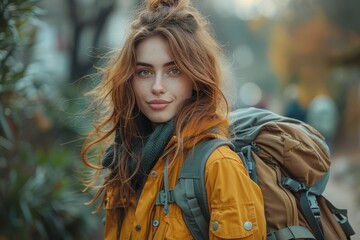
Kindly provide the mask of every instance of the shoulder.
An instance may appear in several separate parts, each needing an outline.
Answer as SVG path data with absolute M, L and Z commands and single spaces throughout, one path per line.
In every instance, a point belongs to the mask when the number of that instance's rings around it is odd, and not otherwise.
M 222 145 L 213 151 L 210 155 L 207 161 L 206 166 L 206 171 L 219 171 L 219 169 L 235 168 L 235 169 L 239 170 L 244 173 L 247 174 L 247 173 L 242 161 L 237 153 L 233 151 L 230 147 L 226 145 Z
M 256 183 L 251 180 L 239 156 L 227 146 L 222 146 L 214 150 L 214 151 L 210 156 L 206 164 L 205 173 L 205 184 L 207 191 L 207 197 L 209 200 L 208 204 L 210 208 L 216 208 L 220 206 L 235 206 L 240 209 L 242 203 L 250 203 L 252 204 L 262 198 L 260 189 Z

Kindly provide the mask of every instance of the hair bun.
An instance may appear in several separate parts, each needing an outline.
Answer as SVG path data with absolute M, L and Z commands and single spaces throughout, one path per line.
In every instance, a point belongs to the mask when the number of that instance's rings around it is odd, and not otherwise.
M 151 11 L 156 11 L 160 6 L 175 7 L 185 7 L 189 5 L 189 0 L 147 0 L 147 9 Z

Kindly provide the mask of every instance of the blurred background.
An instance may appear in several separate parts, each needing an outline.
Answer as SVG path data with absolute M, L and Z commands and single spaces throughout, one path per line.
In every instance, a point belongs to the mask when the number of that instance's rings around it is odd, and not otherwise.
M 84 77 L 96 72 L 94 67 L 102 65 L 103 54 L 121 46 L 136 6 L 141 1 L 115 0 L 1 0 L 0 7 L 0 220 L 0 239 L 102 239 L 103 213 L 92 215 L 95 206 L 85 206 L 91 193 L 83 193 L 80 178 L 83 169 L 79 153 L 82 142 L 91 125 L 90 116 L 83 113 L 88 104 L 84 94 L 98 79 Z M 360 231 L 360 33 L 359 0 L 193 0 L 194 3 L 212 24 L 216 37 L 225 50 L 223 62 L 227 77 L 224 89 L 232 108 L 254 106 L 269 109 L 280 114 L 306 121 L 318 129 L 326 138 L 331 148 L 333 159 L 331 178 L 325 194 L 338 208 L 348 208 L 351 222 L 356 231 Z

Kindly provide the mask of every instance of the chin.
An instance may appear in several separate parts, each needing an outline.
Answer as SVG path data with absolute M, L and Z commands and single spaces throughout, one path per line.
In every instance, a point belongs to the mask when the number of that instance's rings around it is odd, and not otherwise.
M 153 117 L 149 118 L 150 121 L 155 124 L 161 124 L 167 122 L 173 118 L 171 117 Z

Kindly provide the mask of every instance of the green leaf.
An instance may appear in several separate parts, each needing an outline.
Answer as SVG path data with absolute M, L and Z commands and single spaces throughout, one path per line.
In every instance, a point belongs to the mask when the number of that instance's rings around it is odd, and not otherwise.
M 32 215 L 29 207 L 27 202 L 25 201 L 20 201 L 20 207 L 22 212 L 22 216 L 24 217 L 25 222 L 30 223 L 32 222 Z

